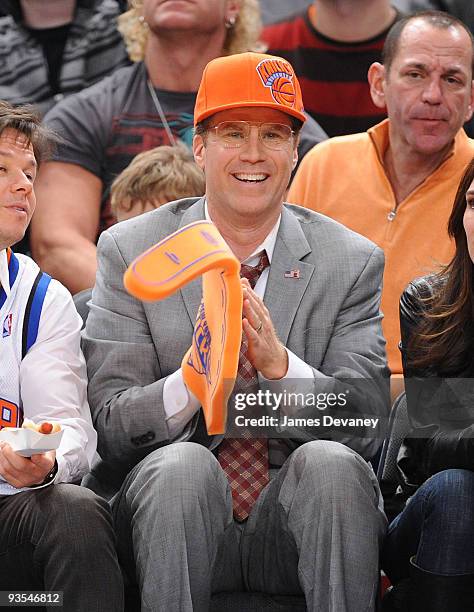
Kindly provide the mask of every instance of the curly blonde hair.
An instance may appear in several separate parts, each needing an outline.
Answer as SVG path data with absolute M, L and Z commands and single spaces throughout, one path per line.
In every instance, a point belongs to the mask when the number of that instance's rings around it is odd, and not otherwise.
M 249 51 L 263 51 L 263 44 L 258 40 L 262 29 L 262 25 L 258 0 L 240 0 L 240 8 L 234 25 L 228 28 L 223 50 L 223 55 L 229 55 Z M 144 59 L 148 33 L 148 29 L 140 18 L 143 0 L 129 0 L 130 9 L 118 17 L 118 28 L 124 39 L 130 59 L 134 62 L 138 62 Z

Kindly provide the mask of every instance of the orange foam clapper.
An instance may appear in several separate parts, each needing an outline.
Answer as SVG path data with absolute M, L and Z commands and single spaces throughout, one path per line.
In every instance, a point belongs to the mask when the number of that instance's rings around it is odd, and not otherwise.
M 188 387 L 200 401 L 203 409 L 208 433 L 212 435 L 225 433 L 227 416 L 227 403 L 233 385 L 228 382 L 236 379 L 242 332 L 242 289 L 239 276 L 240 264 L 218 231 L 214 224 L 208 221 L 199 221 L 181 228 L 146 251 L 131 263 L 124 276 L 124 284 L 129 293 L 143 300 L 152 301 L 165 298 L 196 277 L 202 275 L 203 297 L 198 313 L 194 330 L 192 345 L 184 357 L 182 363 L 183 378 Z

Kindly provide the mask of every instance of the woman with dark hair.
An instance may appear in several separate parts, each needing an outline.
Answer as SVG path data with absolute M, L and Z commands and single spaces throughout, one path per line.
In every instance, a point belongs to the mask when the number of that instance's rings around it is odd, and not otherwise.
M 398 457 L 400 479 L 399 496 L 408 501 L 403 510 L 391 523 L 383 553 L 383 568 L 395 586 L 384 599 L 383 609 L 423 612 L 473 612 L 474 606 L 474 262 L 474 158 L 468 166 L 460 183 L 447 229 L 455 244 L 455 255 L 449 264 L 437 274 L 418 279 L 410 284 L 402 296 L 400 304 L 401 348 L 411 432 L 402 445 Z

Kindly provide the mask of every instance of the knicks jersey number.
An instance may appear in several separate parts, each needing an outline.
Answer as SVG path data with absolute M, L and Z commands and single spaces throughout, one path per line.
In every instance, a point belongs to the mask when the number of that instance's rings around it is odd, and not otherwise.
M 0 429 L 4 427 L 20 427 L 20 411 L 17 405 L 7 400 L 0 398 Z

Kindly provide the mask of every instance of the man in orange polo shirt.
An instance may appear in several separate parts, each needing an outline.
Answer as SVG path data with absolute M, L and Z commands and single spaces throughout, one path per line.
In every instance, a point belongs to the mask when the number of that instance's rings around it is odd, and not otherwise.
M 384 45 L 383 64 L 372 63 L 368 74 L 372 98 L 378 106 L 387 108 L 388 119 L 364 133 L 330 139 L 312 149 L 306 156 L 292 184 L 288 199 L 327 215 L 369 238 L 384 249 L 386 260 L 382 306 L 389 364 L 393 375 L 402 371 L 398 345 L 400 339 L 398 309 L 400 295 L 409 281 L 432 270 L 451 259 L 453 248 L 446 228 L 457 186 L 465 167 L 474 155 L 474 141 L 467 137 L 461 125 L 472 116 L 473 90 L 472 72 L 473 54 L 473 37 L 464 24 L 452 16 L 439 12 L 426 12 L 399 20 L 390 31 Z

